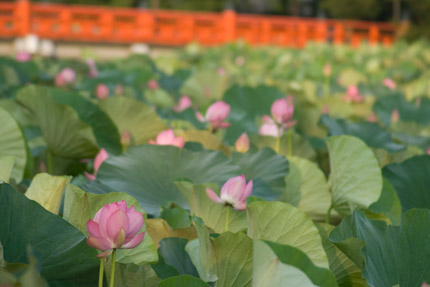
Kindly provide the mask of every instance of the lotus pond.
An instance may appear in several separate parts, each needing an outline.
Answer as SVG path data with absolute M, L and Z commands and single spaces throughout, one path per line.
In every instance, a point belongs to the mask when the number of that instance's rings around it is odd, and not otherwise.
M 430 281 L 430 155 L 430 45 L 422 42 L 407 45 L 403 43 L 387 48 L 364 45 L 358 48 L 311 45 L 302 51 L 270 47 L 252 48 L 240 42 L 215 48 L 204 49 L 195 45 L 154 57 L 134 55 L 126 59 L 99 61 L 90 56 L 77 60 L 45 59 L 23 55 L 0 59 L 0 252 L 0 286 L 177 286 L 262 287 L 266 286 L 419 287 Z

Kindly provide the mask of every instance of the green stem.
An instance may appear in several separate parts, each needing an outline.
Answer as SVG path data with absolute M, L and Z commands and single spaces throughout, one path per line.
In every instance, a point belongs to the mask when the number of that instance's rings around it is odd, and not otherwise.
M 280 149 L 280 145 L 281 133 L 281 126 L 277 125 L 278 131 L 278 136 L 276 137 L 275 148 L 276 153 L 279 153 Z
M 101 258 L 100 261 L 99 278 L 99 282 L 98 286 L 101 287 L 103 287 L 103 283 L 104 267 L 104 263 L 105 259 L 103 258 Z
M 288 143 L 287 148 L 287 154 L 290 158 L 292 156 L 293 150 L 293 146 L 292 133 L 292 129 L 291 127 L 288 131 L 287 136 Z
M 330 77 L 326 77 L 325 79 L 324 90 L 324 96 L 329 96 L 330 90 Z
M 229 231 L 228 230 L 229 220 L 229 214 L 230 208 L 229 206 L 225 207 L 227 208 L 226 218 L 225 225 L 225 232 Z
M 51 175 L 53 174 L 53 164 L 52 153 L 49 151 L 48 151 L 47 166 L 48 173 Z
M 114 285 L 114 280 L 115 268 L 116 254 L 116 250 L 114 247 L 112 255 L 112 261 L 111 274 L 110 283 L 110 287 L 113 287 Z
M 333 208 L 333 204 L 331 204 L 327 212 L 326 217 L 326 221 L 325 223 L 329 224 L 330 222 L 330 218 L 331 212 Z

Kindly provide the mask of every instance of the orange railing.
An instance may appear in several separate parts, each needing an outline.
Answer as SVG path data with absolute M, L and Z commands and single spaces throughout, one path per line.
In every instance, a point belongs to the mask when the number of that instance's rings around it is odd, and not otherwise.
M 243 39 L 253 45 L 277 45 L 297 47 L 303 47 L 310 41 L 317 42 L 348 43 L 354 46 L 365 40 L 373 44 L 380 43 L 388 45 L 392 43 L 396 36 L 396 28 L 393 24 L 356 21 L 348 21 L 309 19 L 288 17 L 273 17 L 238 14 L 230 10 L 220 13 L 196 13 L 172 11 L 107 8 L 102 8 L 90 6 L 43 4 L 30 3 L 26 0 L 19 0 L 15 2 L 0 2 L 0 37 L 7 38 L 22 36 L 32 33 L 47 39 L 69 41 L 124 43 L 133 43 L 137 42 L 173 46 L 183 45 L 192 42 L 198 42 L 204 45 L 215 45 L 233 41 L 237 39 Z

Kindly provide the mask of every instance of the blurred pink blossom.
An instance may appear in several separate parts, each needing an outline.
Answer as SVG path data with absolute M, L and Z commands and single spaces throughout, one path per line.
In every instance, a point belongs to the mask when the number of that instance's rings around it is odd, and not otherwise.
M 228 116 L 230 112 L 230 106 L 226 103 L 223 101 L 219 101 L 214 103 L 207 109 L 205 117 L 205 121 L 209 122 L 213 131 L 215 131 L 220 128 L 226 128 L 230 126 L 229 122 L 224 122 Z
M 15 59 L 17 60 L 15 61 L 22 62 L 26 62 L 30 60 L 31 58 L 31 54 L 27 52 L 21 51 L 17 53 Z
M 105 149 L 103 147 L 96 156 L 94 160 L 94 170 L 93 174 L 88 174 L 90 173 L 85 172 L 85 177 L 86 175 L 87 179 L 92 181 L 95 180 L 97 173 L 101 165 L 109 156 Z
M 174 131 L 170 129 L 160 132 L 157 136 L 157 137 L 155 141 L 151 140 L 149 142 L 150 144 L 159 145 L 171 145 L 176 146 L 181 149 L 185 146 L 185 141 L 183 137 L 175 137 Z
M 173 107 L 174 111 L 179 112 L 180 112 L 192 106 L 192 102 L 189 96 L 185 95 L 183 95 L 180 99 L 177 105 Z
M 58 86 L 65 86 L 70 84 L 74 82 L 76 77 L 76 74 L 74 70 L 70 68 L 66 67 L 58 73 L 55 79 L 55 84 Z
M 344 101 L 348 103 L 359 103 L 364 101 L 364 98 L 360 93 L 357 87 L 358 86 L 352 85 L 348 87 L 346 95 L 342 98 L 343 100 Z
M 104 99 L 109 97 L 109 91 L 108 87 L 104 84 L 99 84 L 97 87 L 96 92 L 97 98 L 100 99 Z
M 243 133 L 237 140 L 235 143 L 235 147 L 236 151 L 243 153 L 249 152 L 248 151 L 250 147 L 249 139 L 246 133 Z
M 152 79 L 148 81 L 147 86 L 150 90 L 157 90 L 159 88 L 159 84 L 158 83 L 155 79 Z
M 388 88 L 392 90 L 395 90 L 396 88 L 396 83 L 390 78 L 385 78 L 383 81 L 383 85 Z

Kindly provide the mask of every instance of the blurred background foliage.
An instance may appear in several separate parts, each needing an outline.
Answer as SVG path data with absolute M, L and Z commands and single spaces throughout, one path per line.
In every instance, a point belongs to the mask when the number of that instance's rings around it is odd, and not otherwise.
M 233 9 L 242 13 L 257 13 L 261 14 L 327 18 L 346 19 L 377 21 L 409 22 L 410 26 L 409 32 L 406 37 L 411 40 L 424 37 L 429 39 L 430 35 L 430 0 L 30 0 L 33 2 L 45 2 L 71 4 L 100 5 L 120 7 L 134 7 L 156 9 L 166 9 L 200 11 L 211 11 L 218 12 L 228 9 Z

